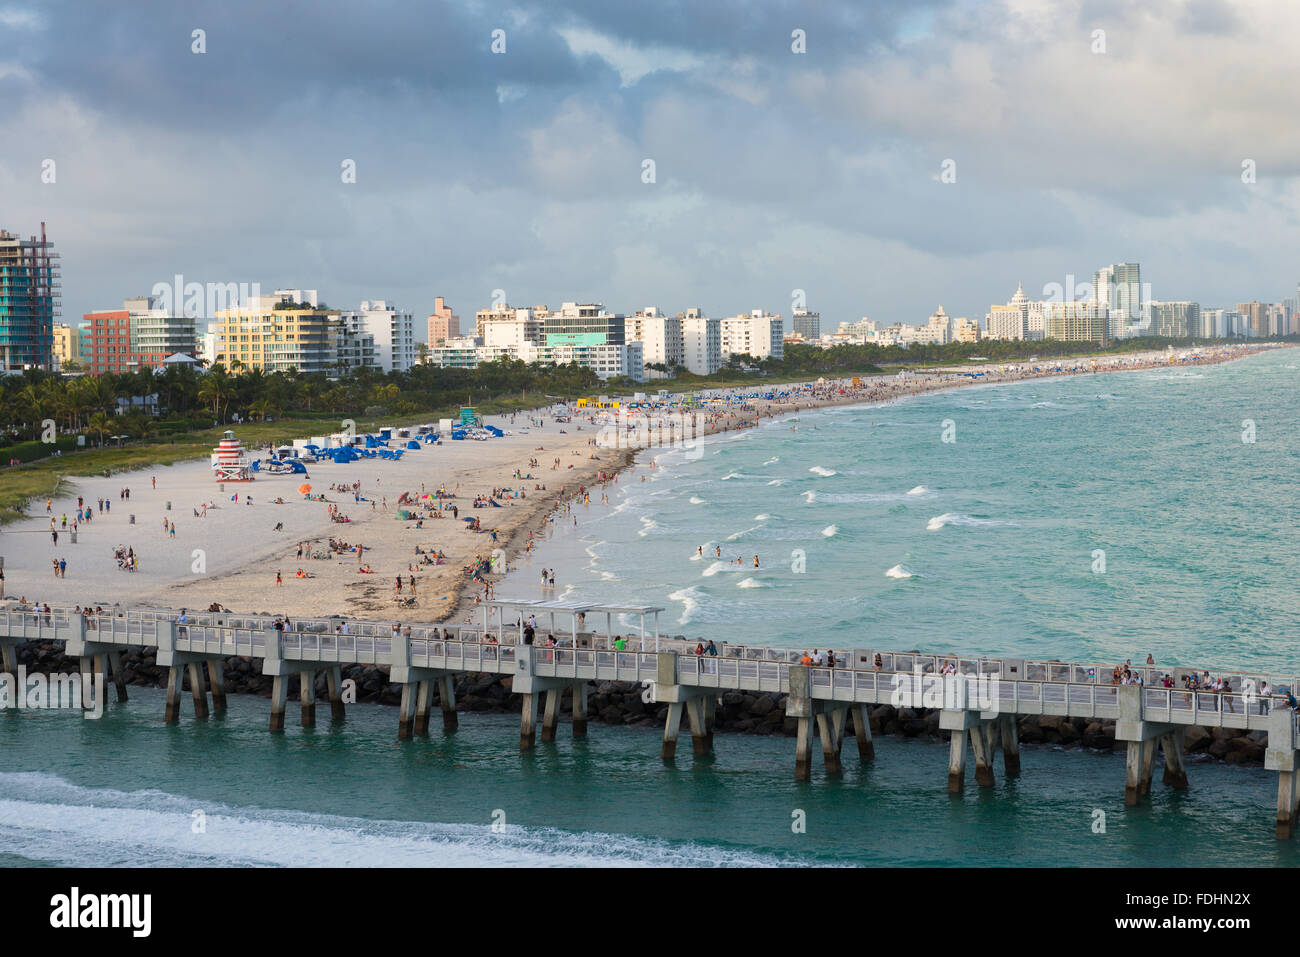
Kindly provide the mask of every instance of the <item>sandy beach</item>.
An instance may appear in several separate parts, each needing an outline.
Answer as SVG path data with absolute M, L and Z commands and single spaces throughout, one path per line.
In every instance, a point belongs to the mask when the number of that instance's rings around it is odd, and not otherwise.
M 527 413 L 486 419 L 510 434 L 487 441 L 451 441 L 407 452 L 400 461 L 365 459 L 343 465 L 327 461 L 308 465 L 312 500 L 300 493 L 301 475 L 262 475 L 253 482 L 218 485 L 206 460 L 75 480 L 55 500 L 30 502 L 27 517 L 0 532 L 6 597 L 59 604 L 208 608 L 213 602 L 237 611 L 283 613 L 295 617 L 337 614 L 434 622 L 464 619 L 485 588 L 472 574 L 475 563 L 493 562 L 487 581 L 496 581 L 546 531 L 549 520 L 583 520 L 562 510 L 586 491 L 592 507 L 600 507 L 603 482 L 635 481 L 635 447 L 609 448 L 608 414 L 560 424 L 539 412 L 542 425 L 531 425 Z M 941 389 L 1047 377 L 1149 368 L 1171 362 L 1167 353 L 1150 353 L 1036 363 L 997 363 L 859 380 L 819 380 L 817 384 L 748 387 L 733 394 L 775 391 L 776 398 L 716 403 L 704 412 L 706 435 L 819 406 L 884 402 Z M 396 518 L 401 495 L 437 494 L 449 495 L 421 523 Z M 1179 365 L 1206 364 L 1254 354 L 1246 349 L 1208 349 Z M 114 553 L 129 549 L 137 557 L 137 571 L 122 570 Z M 71 532 L 80 495 L 93 515 Z M 395 581 L 402 576 L 401 599 L 409 599 L 414 576 L 415 603 L 399 604 Z M 417 551 L 444 556 L 441 565 L 423 561 Z M 499 505 L 473 509 L 474 499 L 490 497 Z M 65 575 L 55 576 L 52 562 L 66 561 Z M 464 518 L 478 518 L 482 530 L 473 532 Z

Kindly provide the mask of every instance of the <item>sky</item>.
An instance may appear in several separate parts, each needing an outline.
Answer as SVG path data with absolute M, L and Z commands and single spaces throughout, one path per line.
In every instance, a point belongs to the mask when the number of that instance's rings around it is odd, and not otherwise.
M 800 290 L 827 330 L 859 318 L 920 323 L 941 303 L 949 314 L 979 318 L 1022 284 L 1033 299 L 1050 283 L 1086 282 L 1102 264 L 1137 261 L 1155 299 L 1192 299 L 1210 307 L 1296 296 L 1300 157 L 1299 3 L 1289 0 L 894 0 L 828 2 L 543 0 L 517 3 L 311 0 L 124 3 L 0 0 L 0 228 L 30 236 L 43 221 L 62 258 L 64 322 L 172 282 L 257 283 L 263 288 L 314 288 L 335 308 L 383 298 L 422 318 L 441 294 L 466 323 L 497 296 L 516 306 L 595 300 L 620 313 L 652 305 L 674 313 L 696 305 L 715 317 L 761 308 L 788 316 Z

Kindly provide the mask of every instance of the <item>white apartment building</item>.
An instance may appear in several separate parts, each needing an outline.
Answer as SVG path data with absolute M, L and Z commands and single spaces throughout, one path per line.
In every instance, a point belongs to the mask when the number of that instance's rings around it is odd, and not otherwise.
M 721 320 L 708 318 L 702 315 L 698 306 L 685 310 L 681 318 L 683 341 L 683 363 L 689 372 L 698 375 L 709 375 L 717 372 L 722 367 Z
M 996 305 L 990 306 L 990 311 L 986 316 L 985 338 L 1007 341 L 1028 339 L 1027 311 L 1014 304 Z
M 646 364 L 660 364 L 668 367 L 684 365 L 684 337 L 681 317 L 668 317 L 654 307 L 648 307 L 625 319 L 625 337 L 627 342 L 638 342 L 642 345 L 643 359 Z M 647 369 L 648 377 L 666 377 L 667 373 Z
M 754 309 L 748 314 L 721 319 L 721 352 L 724 360 L 732 355 L 747 355 L 757 359 L 782 358 L 784 354 L 784 342 L 783 323 L 779 315 L 767 314 L 763 309 Z
M 910 338 L 912 342 L 942 345 L 952 341 L 952 328 L 953 322 L 940 304 L 934 314 L 930 316 L 926 326 L 912 327 Z
M 348 334 L 360 338 L 368 337 L 373 340 L 366 354 L 360 355 L 358 364 L 380 369 L 385 372 L 409 370 L 415 363 L 417 357 L 413 315 L 399 310 L 381 299 L 362 302 L 358 310 L 343 312 L 340 317 Z

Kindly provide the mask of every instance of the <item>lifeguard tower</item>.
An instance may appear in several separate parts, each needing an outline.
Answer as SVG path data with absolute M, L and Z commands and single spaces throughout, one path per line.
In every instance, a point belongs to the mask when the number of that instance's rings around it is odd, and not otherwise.
M 227 430 L 211 456 L 211 466 L 218 482 L 240 482 L 253 480 L 248 463 L 245 459 L 241 441 L 235 437 L 233 431 Z
M 482 428 L 482 420 L 475 407 L 469 406 L 460 408 L 460 429 L 478 428 Z

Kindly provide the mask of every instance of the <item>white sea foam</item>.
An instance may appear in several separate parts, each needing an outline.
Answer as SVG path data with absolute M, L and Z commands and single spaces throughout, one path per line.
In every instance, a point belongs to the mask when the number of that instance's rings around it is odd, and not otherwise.
M 897 579 L 910 579 L 917 574 L 902 564 L 897 564 L 886 571 L 884 576 Z
M 775 479 L 765 483 L 769 486 L 779 486 L 783 484 L 783 480 Z
M 232 806 L 152 789 L 131 792 L 79 786 L 50 773 L 0 773 L 0 837 L 7 851 L 32 860 L 82 867 L 110 867 L 129 860 L 134 866 L 183 866 L 362 867 L 378 865 L 404 867 L 646 866 L 767 865 L 778 862 L 756 854 L 614 834 L 511 825 L 504 833 L 493 833 L 490 824 L 446 823 L 375 819 L 248 806 Z M 205 808 L 205 833 L 193 833 L 193 807 Z
M 707 504 L 705 500 L 696 496 L 691 496 L 688 503 L 696 505 Z
M 690 623 L 699 607 L 699 593 L 694 586 L 690 586 L 673 592 L 668 595 L 669 600 L 681 602 L 683 606 L 682 614 L 676 622 L 680 625 L 685 625 Z
M 770 458 L 761 464 L 766 465 L 774 464 L 780 461 L 780 456 L 775 456 Z
M 726 481 L 735 478 L 742 477 L 742 474 L 738 472 L 732 472 L 719 479 L 722 481 Z
M 1003 520 L 979 518 L 957 513 L 945 513 L 931 518 L 926 526 L 928 531 L 937 531 L 947 526 L 966 527 L 981 527 L 994 528 L 1017 527 L 1016 523 Z
M 925 485 L 918 485 L 907 492 L 906 494 L 910 496 L 916 496 L 926 494 L 930 491 Z
M 772 516 L 766 513 L 762 513 L 755 516 L 755 521 L 766 521 L 770 520 Z
M 821 466 L 812 466 L 808 471 L 823 477 L 829 477 L 838 474 L 835 470 L 827 469 Z
M 813 490 L 807 490 L 801 493 L 800 493 L 806 502 L 812 503 L 817 498 L 817 493 Z
M 764 588 L 771 587 L 765 583 L 751 577 L 743 580 L 737 584 L 737 587 L 745 589 Z
M 823 528 L 821 532 L 822 536 L 829 538 L 834 536 L 838 533 L 839 529 L 838 525 L 833 524 Z

